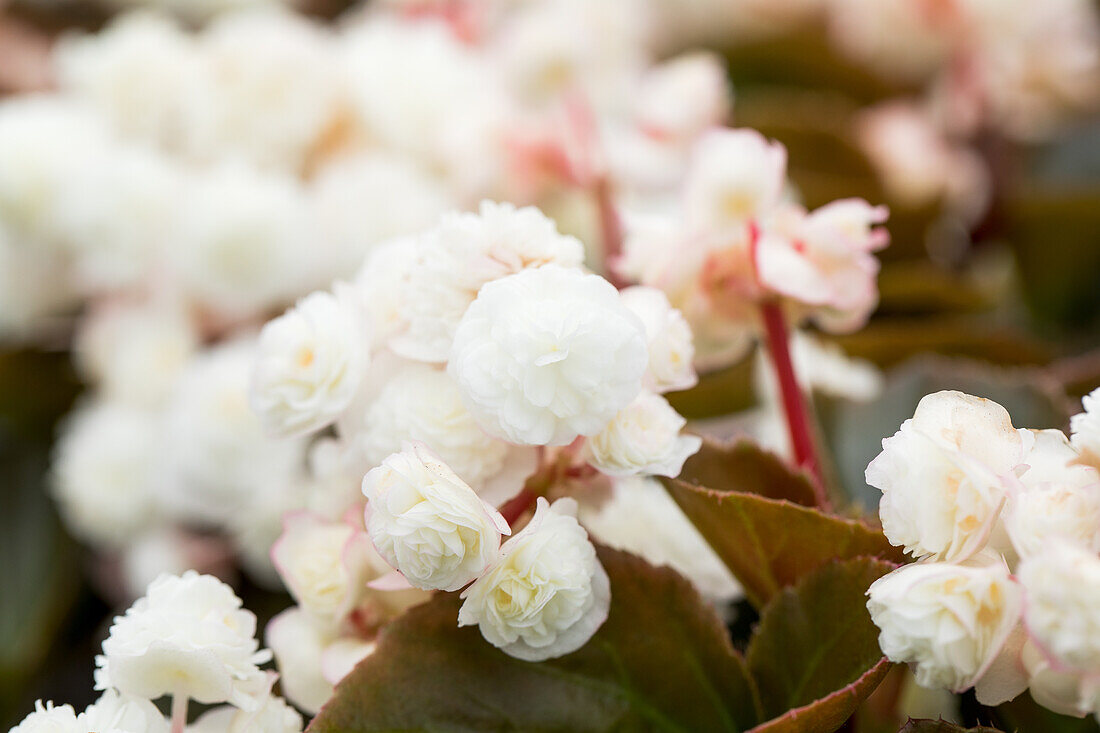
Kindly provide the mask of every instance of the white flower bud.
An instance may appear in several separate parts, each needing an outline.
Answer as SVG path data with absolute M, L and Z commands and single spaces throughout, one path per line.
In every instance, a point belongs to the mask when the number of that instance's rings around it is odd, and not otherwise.
M 478 624 L 484 638 L 511 656 L 528 661 L 539 661 L 565 655 L 582 647 L 606 620 L 610 604 L 609 580 L 585 531 L 575 520 L 576 504 L 572 499 L 560 499 L 551 506 L 540 496 L 534 517 L 524 529 L 504 544 L 496 562 L 461 595 L 465 600 L 459 612 L 459 626 Z
M 701 135 L 693 153 L 692 163 L 685 182 L 685 212 L 689 227 L 695 231 L 714 232 L 743 225 L 752 219 L 766 214 L 779 203 L 786 180 L 787 151 L 781 144 L 767 141 L 759 132 L 748 129 L 718 129 Z
M 634 286 L 624 290 L 620 293 L 622 304 L 639 317 L 645 327 L 649 358 L 645 384 L 654 391 L 660 393 L 687 389 L 694 386 L 698 381 L 694 366 L 694 347 L 691 329 L 682 313 L 670 305 L 668 298 L 663 292 L 655 288 L 644 286 Z
M 1081 460 L 1100 469 L 1100 387 L 1083 398 L 1082 403 L 1084 411 L 1072 417 L 1071 422 L 1072 443 L 1081 455 Z
M 349 303 L 325 292 L 315 292 L 303 299 L 293 308 L 264 326 L 258 342 L 258 352 L 252 376 L 251 405 L 260 416 L 269 433 L 279 436 L 301 435 L 320 429 L 333 422 L 352 402 L 367 364 L 367 346 L 360 322 Z
M 181 576 L 162 575 L 150 585 L 146 596 L 136 601 L 124 615 L 116 617 L 103 647 L 103 654 L 97 657 L 96 688 L 100 689 L 117 688 L 121 693 L 152 700 L 165 695 L 183 695 L 203 703 L 230 702 L 238 707 L 252 710 L 258 704 L 251 694 L 264 674 L 257 665 L 270 659 L 270 652 L 257 650 L 255 635 L 256 617 L 244 609 L 231 588 L 214 577 L 188 571 Z
M 1009 500 L 1004 520 L 1005 526 L 1014 548 L 1020 557 L 1036 555 L 1053 539 L 1074 543 L 1094 551 L 1100 551 L 1100 474 L 1093 467 L 1070 463 L 1079 456 L 1060 430 L 1026 431 L 1025 441 L 1035 441 L 1024 459 L 1027 469 L 1021 477 L 1022 489 Z
M 1008 488 L 1015 485 L 1013 470 L 1019 464 L 1023 450 L 1022 441 L 1005 410 L 994 402 L 948 391 L 924 396 L 911 419 L 905 421 L 895 435 L 883 440 L 883 451 L 867 466 L 866 481 L 883 492 L 879 513 L 885 534 L 892 544 L 902 546 L 915 557 L 956 561 L 965 559 L 985 547 L 1003 506 Z
M 302 608 L 321 622 L 335 623 L 342 619 L 365 594 L 367 581 L 388 572 L 388 568 L 371 546 L 368 537 L 347 523 L 324 520 L 305 512 L 292 512 L 283 517 L 283 535 L 271 548 L 272 559 L 286 586 Z
M 648 361 L 644 329 L 638 318 L 623 306 L 614 287 L 600 277 L 550 264 L 485 284 L 457 328 L 449 368 L 460 387 L 470 410 L 485 431 L 511 442 L 530 445 L 567 445 L 579 435 L 593 435 L 638 394 Z
M 390 565 L 400 571 L 413 586 L 423 589 L 458 590 L 482 573 L 499 552 L 501 535 L 510 533 L 507 523 L 497 511 L 478 497 L 472 489 L 423 445 L 414 443 L 385 459 L 382 464 L 368 473 L 363 480 L 363 492 L 367 499 L 367 530 L 377 550 Z
M 1100 561 L 1095 552 L 1054 540 L 1040 553 L 1023 561 L 1016 573 L 1027 594 L 1024 618 L 1033 640 L 1062 667 L 1091 672 L 1100 672 Z
M 698 451 L 702 443 L 701 437 L 680 434 L 686 422 L 663 397 L 644 391 L 630 404 L 616 415 L 601 432 L 586 440 L 586 456 L 589 463 L 605 474 L 616 476 L 642 474 L 672 477 L 678 476 L 686 459 Z
M 995 660 L 1017 623 L 1022 607 L 1022 592 L 1002 562 L 993 561 L 983 565 L 958 565 L 939 563 L 906 565 L 875 581 L 869 588 L 867 605 L 873 621 L 880 629 L 879 642 L 884 654 L 892 661 L 911 663 L 919 685 L 930 688 L 945 688 L 958 693 L 972 686 Z

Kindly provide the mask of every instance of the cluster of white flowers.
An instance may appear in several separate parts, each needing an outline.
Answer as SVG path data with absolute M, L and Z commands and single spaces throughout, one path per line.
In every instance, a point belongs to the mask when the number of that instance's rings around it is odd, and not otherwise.
M 673 304 L 685 314 L 697 338 L 702 363 L 715 366 L 742 357 L 759 329 L 759 305 L 766 302 L 777 302 L 795 322 L 808 318 L 827 331 L 846 332 L 861 328 L 878 302 L 877 261 L 872 253 L 886 245 L 889 235 L 879 226 L 887 218 L 887 210 L 856 199 L 836 201 L 809 213 L 788 199 L 785 148 L 752 130 L 712 129 L 697 140 L 678 201 L 673 199 L 666 215 L 645 214 L 627 217 L 627 242 L 618 268 L 631 279 L 663 290 Z
M 18 733 L 165 733 L 184 730 L 189 699 L 216 706 L 185 729 L 190 733 L 242 733 L 253 730 L 268 733 L 301 733 L 303 718 L 271 691 L 277 676 L 258 667 L 271 658 L 270 652 L 258 648 L 255 615 L 245 610 L 231 588 L 214 577 L 189 571 L 180 576 L 162 574 L 149 585 L 148 592 L 115 620 L 96 662 L 95 683 L 102 696 L 78 716 L 70 705 L 36 704 L 36 710 L 12 730 Z M 172 721 L 166 720 L 152 701 L 167 695 L 173 696 Z
M 314 710 L 352 665 L 351 647 L 366 655 L 376 628 L 426 590 L 467 591 L 461 623 L 478 623 L 487 639 L 516 656 L 532 659 L 562 655 L 581 646 L 607 616 L 608 582 L 569 502 L 541 505 L 528 527 L 501 546 L 510 524 L 495 508 L 519 494 L 533 474 L 596 480 L 600 476 L 675 475 L 702 441 L 681 433 L 685 422 L 659 393 L 695 383 L 691 330 L 659 290 L 639 286 L 622 291 L 582 267 L 583 247 L 535 208 L 483 202 L 477 213 L 447 213 L 434 228 L 384 244 L 366 261 L 356 280 L 310 295 L 262 329 L 253 368 L 251 404 L 270 433 L 313 442 L 310 482 L 361 487 L 367 501 L 364 519 L 349 523 L 291 514 L 273 553 L 278 569 L 299 605 L 275 621 L 268 634 L 292 701 Z M 511 596 L 518 605 L 498 608 L 495 587 L 519 583 L 531 593 Z M 362 517 L 350 499 L 335 507 Z M 377 562 L 403 576 L 389 577 Z M 312 680 L 296 681 L 308 670 Z
M 1086 412 L 1073 418 L 1073 442 L 1058 430 L 1015 429 L 1007 412 L 996 403 L 957 392 L 941 392 L 926 396 L 895 436 L 883 440 L 883 451 L 867 468 L 867 482 L 883 491 L 879 512 L 887 538 L 918 560 L 877 580 L 868 591 L 870 616 L 879 627 L 882 650 L 893 661 L 911 663 L 919 685 L 959 692 L 974 687 L 981 703 L 998 704 L 1028 689 L 1038 702 L 1060 713 L 1078 716 L 1100 712 L 1100 620 L 1096 598 L 1100 583 L 1100 473 L 1091 454 L 1080 448 L 1096 438 L 1093 395 L 1086 399 Z

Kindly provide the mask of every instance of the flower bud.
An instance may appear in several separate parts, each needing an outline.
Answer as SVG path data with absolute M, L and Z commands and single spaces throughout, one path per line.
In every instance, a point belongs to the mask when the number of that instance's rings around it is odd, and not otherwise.
M 605 474 L 616 476 L 642 474 L 675 477 L 679 474 L 686 459 L 698 451 L 702 443 L 701 437 L 679 434 L 686 422 L 662 396 L 644 392 L 625 408 L 599 433 L 585 442 L 588 462 Z

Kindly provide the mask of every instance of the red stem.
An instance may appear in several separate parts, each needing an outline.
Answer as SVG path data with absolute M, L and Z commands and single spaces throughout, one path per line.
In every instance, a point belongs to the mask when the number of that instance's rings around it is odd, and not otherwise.
M 621 255 L 623 243 L 623 235 L 621 221 L 614 203 L 611 184 L 606 175 L 601 175 L 594 181 L 593 192 L 598 210 L 603 248 L 604 277 L 618 289 L 623 289 L 627 284 L 618 274 L 616 270 L 617 262 Z
M 800 386 L 797 380 L 789 348 L 789 335 L 784 315 L 778 301 L 770 300 L 760 303 L 770 355 L 779 386 L 796 465 L 810 472 L 817 505 L 825 509 L 829 508 L 829 501 L 824 490 L 806 403 Z
M 532 506 L 538 498 L 538 494 L 525 486 L 519 493 L 499 507 L 500 513 L 510 526 Z

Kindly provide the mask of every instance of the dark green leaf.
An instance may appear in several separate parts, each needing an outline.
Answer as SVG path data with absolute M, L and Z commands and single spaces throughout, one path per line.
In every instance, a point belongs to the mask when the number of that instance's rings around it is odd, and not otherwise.
M 743 440 L 727 445 L 710 440 L 705 440 L 699 452 L 687 460 L 678 478 L 686 483 L 722 491 L 737 491 L 764 496 L 769 498 L 786 500 L 806 506 L 814 506 L 815 500 L 814 491 L 807 473 L 791 470 L 781 458 L 750 441 Z
M 773 598 L 764 610 L 747 652 L 746 659 L 759 691 L 765 716 L 779 717 L 792 710 L 809 706 L 801 715 L 803 722 L 813 721 L 817 724 L 827 709 L 838 726 L 874 688 L 860 681 L 884 660 L 877 641 L 878 632 L 866 609 L 866 592 L 871 583 L 894 568 L 893 564 L 870 558 L 858 558 L 827 564 Z M 886 671 L 884 667 L 870 675 L 876 685 Z M 854 683 L 859 689 L 846 689 Z
M 723 625 L 685 579 L 667 568 L 654 568 L 633 555 L 602 548 L 599 556 L 612 581 L 612 603 L 609 619 L 583 649 L 561 658 L 539 663 L 524 662 L 505 655 L 483 639 L 476 628 L 457 628 L 459 601 L 455 594 L 441 594 L 392 623 L 382 632 L 377 649 L 337 687 L 336 695 L 309 726 L 314 733 L 356 733 L 362 731 L 481 731 L 492 730 L 561 731 L 656 730 L 669 731 L 745 731 L 759 720 L 759 701 L 743 660 L 733 649 Z
M 880 531 L 860 521 L 841 518 L 789 502 L 738 492 L 723 492 L 691 485 L 679 480 L 664 480 L 665 486 L 681 508 L 742 584 L 750 601 L 759 608 L 781 590 L 830 561 L 861 556 L 878 556 L 893 562 L 906 561 L 899 549 L 891 546 Z

